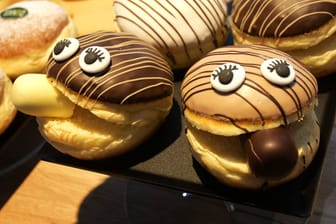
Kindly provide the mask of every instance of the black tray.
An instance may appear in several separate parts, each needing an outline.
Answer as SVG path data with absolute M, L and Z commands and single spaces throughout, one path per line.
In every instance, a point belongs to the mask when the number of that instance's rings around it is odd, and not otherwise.
M 317 112 L 320 121 L 321 133 L 320 145 L 317 155 L 309 168 L 296 180 L 273 189 L 265 191 L 257 191 L 239 190 L 227 187 L 219 183 L 200 166 L 192 157 L 189 144 L 186 139 L 184 131 L 184 122 L 181 111 L 179 90 L 180 82 L 176 82 L 173 108 L 166 121 L 155 135 L 145 143 L 136 149 L 124 155 L 106 160 L 94 161 L 81 161 L 60 153 L 42 139 L 38 131 L 35 119 L 18 113 L 17 117 L 11 126 L 0 138 L 0 176 L 37 154 L 44 160 L 93 171 L 100 172 L 161 187 L 179 192 L 183 192 L 231 203 L 237 208 L 255 214 L 263 214 L 266 218 L 268 212 L 272 216 L 277 213 L 295 217 L 305 220 L 311 215 L 319 185 L 323 164 L 324 157 L 328 148 L 328 144 L 334 121 L 336 90 L 332 85 L 336 82 L 336 77 L 328 77 L 319 80 L 319 104 Z
M 135 180 L 161 186 L 179 191 L 197 194 L 203 196 L 214 198 L 239 205 L 260 209 L 267 211 L 280 213 L 301 218 L 308 218 L 311 214 L 318 189 L 324 159 L 333 125 L 336 106 L 334 102 L 336 95 L 336 89 L 333 89 L 332 83 L 335 83 L 335 77 L 329 77 L 324 79 L 319 79 L 319 104 L 317 111 L 321 127 L 321 133 L 320 146 L 317 155 L 309 168 L 298 178 L 291 182 L 269 190 L 261 191 L 238 190 L 233 188 L 227 187 L 219 183 L 200 166 L 192 157 L 189 146 L 184 133 L 184 122 L 181 113 L 179 90 L 180 86 L 180 82 L 176 82 L 176 88 L 173 107 L 166 121 L 157 133 L 149 140 L 135 150 L 121 156 L 105 160 L 95 161 L 81 161 L 60 153 L 47 143 L 43 146 L 42 159 L 48 161 L 58 163 L 113 175 L 118 175 Z

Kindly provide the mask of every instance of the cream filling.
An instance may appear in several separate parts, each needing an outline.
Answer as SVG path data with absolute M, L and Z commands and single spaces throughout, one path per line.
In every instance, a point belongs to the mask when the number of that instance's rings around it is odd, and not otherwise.
M 62 94 L 69 89 L 59 89 L 54 87 L 45 74 L 25 74 L 17 78 L 14 82 L 11 94 L 11 98 L 17 109 L 21 112 L 32 116 L 52 118 L 72 118 L 76 106 L 82 107 L 98 118 L 100 118 L 106 122 L 122 125 L 145 126 L 162 119 L 168 114 L 171 108 L 173 96 L 169 96 L 159 100 L 143 103 L 122 105 L 116 104 L 103 103 L 85 98 L 74 93 L 70 94 Z M 58 87 L 63 86 L 59 84 Z

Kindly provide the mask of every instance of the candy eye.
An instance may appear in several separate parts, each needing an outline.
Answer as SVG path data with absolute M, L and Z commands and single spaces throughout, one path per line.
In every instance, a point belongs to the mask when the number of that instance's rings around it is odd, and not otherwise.
M 269 81 L 274 84 L 279 85 L 288 85 L 292 83 L 295 79 L 295 71 L 292 65 L 287 62 L 288 61 L 281 59 L 273 58 L 271 59 L 265 60 L 260 67 L 262 75 Z
M 245 71 L 243 67 L 241 65 L 233 63 L 227 63 L 218 67 L 212 72 L 211 77 L 211 81 L 212 87 L 216 90 L 220 92 L 226 93 L 229 92 L 234 91 L 240 87 L 244 81 L 245 79 Z
M 109 52 L 104 48 L 102 47 L 96 46 L 92 46 L 87 48 L 82 51 L 79 57 L 79 64 L 82 69 L 86 72 L 95 74 L 103 71 L 110 65 L 111 59 Z
M 69 58 L 75 54 L 79 48 L 79 42 L 77 39 L 73 38 L 65 38 L 67 39 L 60 40 L 55 46 L 52 53 L 53 58 L 57 61 L 63 61 Z

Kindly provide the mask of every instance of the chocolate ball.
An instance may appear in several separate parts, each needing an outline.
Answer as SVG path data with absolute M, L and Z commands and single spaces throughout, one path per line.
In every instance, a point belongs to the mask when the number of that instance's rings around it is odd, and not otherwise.
M 274 178 L 283 176 L 287 174 L 292 170 L 296 163 L 298 158 L 297 147 L 292 137 L 285 127 L 279 127 L 278 128 L 268 129 L 255 132 L 249 136 L 249 137 L 245 142 L 244 146 L 247 152 L 248 162 L 251 169 L 255 174 L 257 176 L 269 178 Z

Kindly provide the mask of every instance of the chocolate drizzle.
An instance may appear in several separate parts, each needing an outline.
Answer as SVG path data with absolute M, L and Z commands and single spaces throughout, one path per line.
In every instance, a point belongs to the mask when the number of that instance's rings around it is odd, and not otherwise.
M 211 118 L 217 120 L 221 120 L 230 123 L 245 132 L 249 132 L 243 124 L 250 123 L 264 125 L 271 120 L 282 120 L 284 125 L 288 124 L 287 116 L 296 114 L 298 120 L 303 119 L 304 113 L 302 109 L 313 106 L 317 93 L 317 82 L 314 76 L 300 63 L 285 53 L 266 46 L 257 45 L 245 46 L 242 45 L 238 46 L 229 46 L 217 49 L 211 52 L 205 57 L 191 67 L 186 74 L 181 87 L 181 91 L 182 101 L 185 107 L 194 112 Z M 210 79 L 210 75 L 215 68 L 224 63 L 238 63 L 245 69 L 246 75 L 245 83 L 236 91 L 229 94 L 220 94 L 211 88 Z M 260 66 L 264 60 L 275 57 L 283 58 L 293 65 L 296 72 L 296 81 L 290 85 L 280 87 L 269 82 L 263 77 L 260 71 Z
M 170 67 L 157 50 L 140 40 L 134 36 L 127 34 L 107 32 L 98 32 L 78 37 L 80 44 L 80 49 L 75 55 L 66 61 L 58 62 L 54 61 L 51 56 L 48 61 L 47 74 L 54 79 L 79 94 L 88 98 L 105 102 L 124 104 L 142 102 L 158 99 L 171 95 L 173 90 L 173 76 Z M 109 52 L 113 63 L 104 74 L 97 77 L 91 77 L 86 75 L 81 69 L 78 61 L 80 53 L 86 48 L 92 46 L 98 46 L 106 48 Z
M 336 1 L 322 0 L 317 1 L 315 0 L 239 0 L 234 1 L 232 13 L 232 21 L 242 31 L 251 35 L 261 37 L 285 37 L 298 35 L 308 33 L 319 28 L 333 19 L 336 14 Z
M 116 17 L 119 24 L 122 31 L 132 32 L 138 36 L 146 37 L 146 41 L 150 42 L 168 56 L 172 63 L 176 64 L 178 62 L 175 57 L 174 51 L 179 48 L 189 60 L 195 55 L 191 55 L 191 51 L 198 48 L 201 54 L 205 53 L 202 46 L 205 33 L 209 33 L 214 48 L 218 47 L 224 44 L 224 38 L 227 34 L 225 21 L 226 15 L 226 5 L 224 1 L 183 1 L 174 3 L 170 1 L 151 1 L 150 3 L 145 1 L 129 1 L 117 0 L 114 2 L 116 10 Z M 205 30 L 200 33 L 197 29 L 204 26 Z M 128 30 L 128 27 L 133 27 L 132 30 Z M 123 23 L 128 25 L 121 25 Z M 194 22 L 196 19 L 197 23 Z

